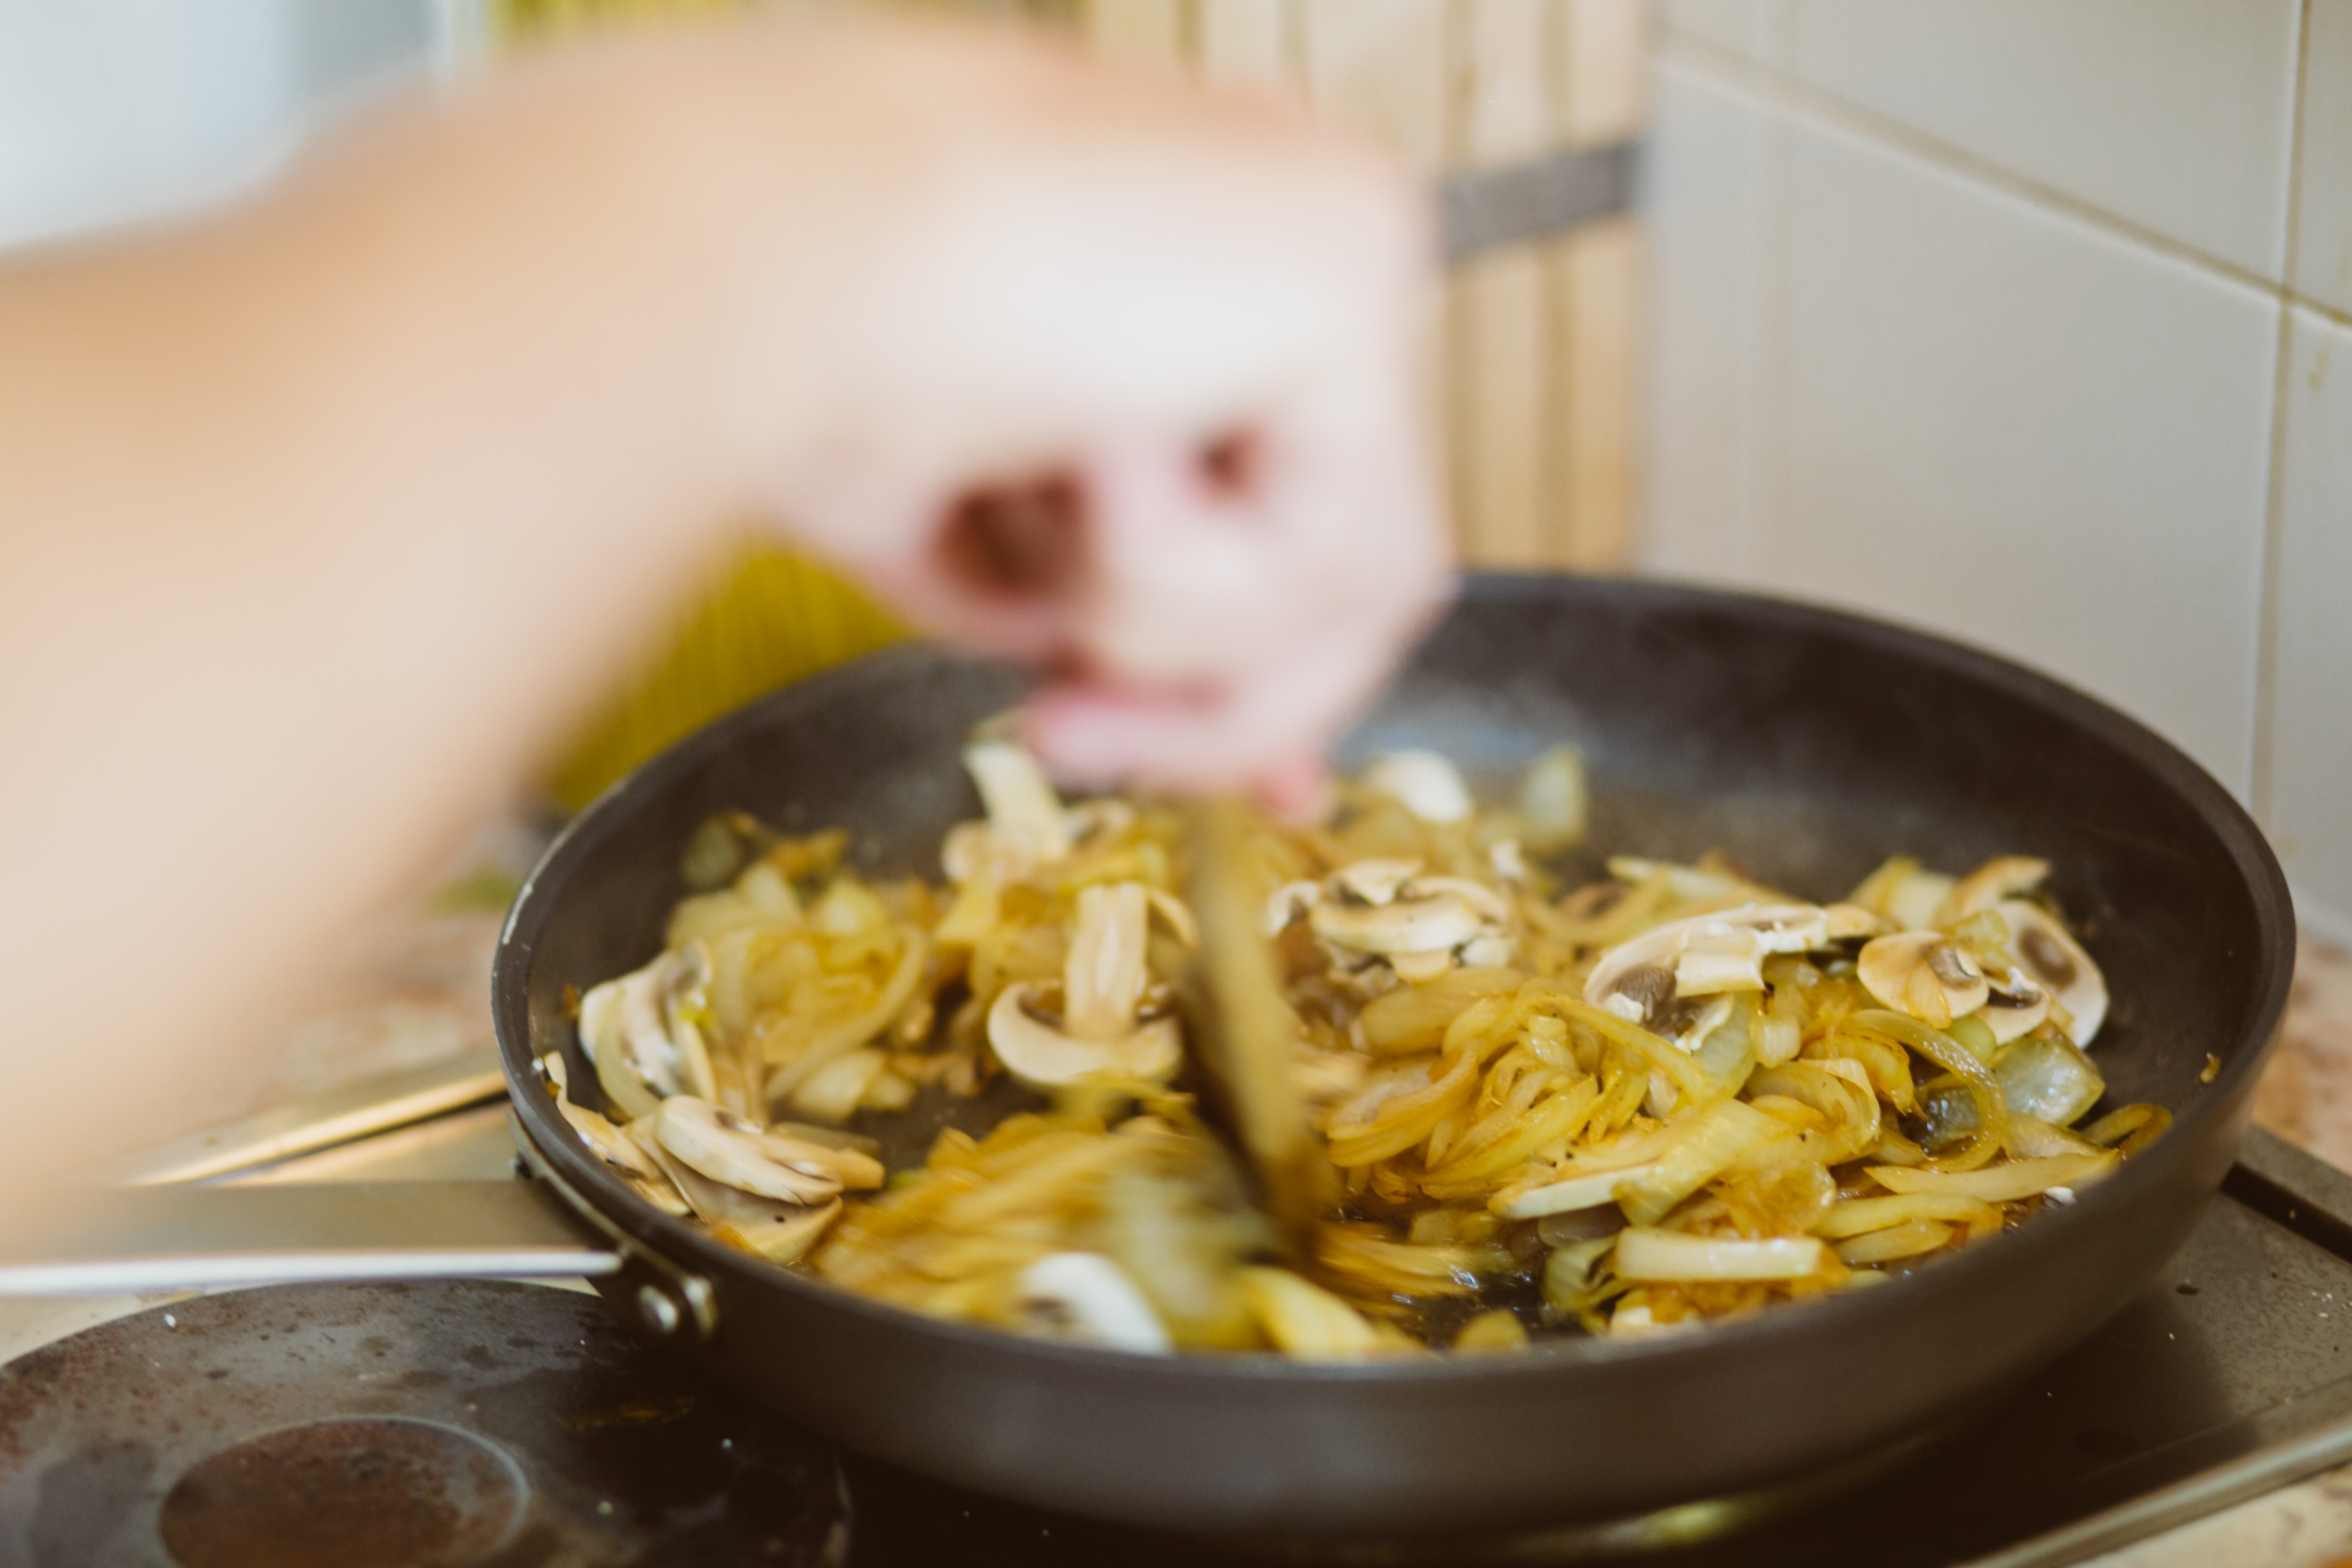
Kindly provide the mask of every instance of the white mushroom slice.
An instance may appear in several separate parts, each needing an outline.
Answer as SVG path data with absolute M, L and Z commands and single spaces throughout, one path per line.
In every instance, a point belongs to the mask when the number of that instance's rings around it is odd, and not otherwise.
M 1606 952 L 1595 965 L 1583 989 L 1586 1002 L 1644 1025 L 1664 1014 L 1673 998 L 1762 988 L 1761 961 L 1767 954 L 1809 951 L 1827 942 L 1827 920 L 1822 909 L 1808 905 L 1749 905 L 1663 924 Z
M 1454 955 L 1450 950 L 1432 952 L 1390 954 L 1386 960 L 1399 978 L 1412 984 L 1426 984 L 1449 972 L 1454 965 Z
M 1733 1004 L 1728 996 L 1717 995 L 1696 1014 L 1690 1023 L 1674 1039 L 1675 1046 L 1687 1054 L 1696 1054 L 1714 1032 L 1729 1020 Z M 1671 1106 L 1673 1096 L 1668 1095 L 1665 1102 Z
M 1498 926 L 1507 923 L 1511 908 L 1502 895 L 1484 884 L 1468 879 L 1441 876 L 1415 876 L 1402 889 L 1404 896 L 1417 898 L 1449 892 L 1461 897 L 1486 921 Z
M 1301 880 L 1289 883 L 1278 889 L 1269 897 L 1264 921 L 1265 934 L 1270 937 L 1278 935 L 1321 901 L 1321 887 L 1316 882 Z
M 1181 1054 L 1181 1029 L 1173 1017 L 1137 1023 L 1150 981 L 1146 964 L 1149 900 L 1139 882 L 1092 885 L 1079 893 L 1076 927 L 1065 961 L 1062 1025 L 1057 1028 L 1033 1015 L 1029 1005 L 1039 988 L 1034 984 L 1011 985 L 999 994 L 988 1016 L 990 1044 L 1009 1072 L 1033 1085 L 1064 1084 L 1100 1074 L 1161 1079 L 1172 1072 Z
M 1174 1349 L 1171 1336 L 1139 1288 L 1110 1258 L 1096 1252 L 1065 1252 L 1047 1255 L 1024 1269 L 1018 1278 L 1018 1306 L 1027 1327 L 1048 1337 L 1145 1354 L 1170 1354 Z
M 884 1173 L 879 1163 L 855 1150 L 828 1148 L 762 1131 L 713 1104 L 685 1096 L 667 1100 L 650 1121 L 652 1135 L 667 1152 L 710 1179 L 751 1193 L 803 1205 L 828 1199 L 847 1185 L 868 1189 L 880 1185 Z
M 1410 750 L 1385 755 L 1366 770 L 1362 780 L 1368 787 L 1396 798 L 1421 819 L 1440 825 L 1462 821 L 1475 809 L 1470 794 L 1458 770 L 1444 755 L 1425 750 Z
M 1754 932 L 1710 921 L 1686 936 L 1675 970 L 1677 996 L 1712 995 L 1727 992 L 1761 990 L 1765 984 L 1761 971 L 1762 943 Z
M 1942 928 L 2032 890 L 2048 878 L 2051 868 L 2047 860 L 2020 856 L 2006 856 L 1991 858 L 1952 886 L 1929 923 Z
M 708 1014 L 707 988 L 712 973 L 708 948 L 698 940 L 676 952 L 665 953 L 642 969 L 593 988 L 581 1001 L 580 1032 L 608 1100 L 628 1120 L 649 1114 L 662 1098 L 683 1093 L 709 1098 L 716 1092 L 708 1052 L 697 1020 Z
M 658 1210 L 677 1216 L 688 1213 L 688 1205 L 668 1177 L 624 1131 L 599 1113 L 558 1096 L 558 1110 L 593 1152 L 606 1163 L 629 1187 Z
M 1444 892 L 1426 898 L 1402 898 L 1384 906 L 1321 904 L 1308 915 L 1317 934 L 1334 945 L 1357 952 L 1382 955 L 1449 951 L 1478 935 L 1484 923 L 1474 907 L 1457 893 Z
M 2009 951 L 2030 978 L 2047 991 L 2070 1017 L 2068 1036 L 2077 1047 L 2086 1047 L 2101 1027 L 2108 1008 L 2109 997 L 2102 972 L 2087 953 L 2063 928 L 2037 905 L 2011 899 L 1996 906 L 2011 930 Z
M 1524 858 L 1520 843 L 1516 839 L 1502 839 L 1490 846 L 1488 851 L 1489 863 L 1496 876 L 1507 881 L 1519 883 L 1529 880 L 1529 871 Z
M 1967 951 L 1939 931 L 1910 931 L 1874 940 L 1861 950 L 1856 973 L 1866 990 L 1883 1005 L 1913 1016 L 1937 1029 L 1947 1028 L 1954 1019 L 1972 1014 L 1986 1003 L 1990 988 L 1985 973 Z
M 1038 987 L 1025 984 L 1005 987 L 989 1011 L 988 1039 L 998 1058 L 1013 1076 L 1038 1088 L 1063 1085 L 1098 1076 L 1160 1079 L 1171 1075 L 1181 1058 L 1181 1029 L 1173 1017 L 1147 1022 L 1123 1037 L 1105 1041 L 1078 1040 L 1030 1014 L 1027 1004 Z
M 838 1197 L 816 1205 L 795 1205 L 753 1194 L 709 1179 L 676 1157 L 648 1133 L 638 1142 L 677 1185 L 694 1215 L 725 1239 L 736 1242 L 778 1263 L 793 1263 L 808 1250 L 842 1213 L 845 1206 Z
M 2030 1033 L 2050 1015 L 2051 994 L 2031 979 L 2021 966 L 2000 975 L 1989 975 L 1989 992 L 1984 1005 L 1973 1015 L 1986 1025 L 1999 1043 L 2006 1043 Z
M 1421 869 L 1422 861 L 1409 858 L 1379 858 L 1358 861 L 1334 873 L 1332 879 L 1340 888 L 1366 904 L 1384 907 L 1392 901 L 1406 883 Z

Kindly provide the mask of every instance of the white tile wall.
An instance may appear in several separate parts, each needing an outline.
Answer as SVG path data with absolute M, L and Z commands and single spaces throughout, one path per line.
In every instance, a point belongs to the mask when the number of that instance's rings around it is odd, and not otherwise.
M 2251 803 L 2276 838 L 2315 931 L 2352 936 L 2352 0 L 1662 0 L 1651 219 L 1657 297 L 1649 563 L 1659 570 L 1831 596 L 1986 642 L 2106 696 L 2173 736 Z
M 2242 795 L 2251 782 L 2276 301 L 1870 143 L 1801 123 L 1791 129 L 1785 381 L 1786 479 L 1778 579 L 1788 590 L 1831 597 L 1991 644 L 2065 674 L 2163 730 Z
M 1797 78 L 1992 163 L 2273 281 L 2283 278 L 2298 0 L 1795 0 L 1788 65 Z
M 2284 421 L 2270 826 L 2307 925 L 2352 944 L 2352 328 L 2298 308 L 2294 313 L 2284 404 Z
M 1650 230 L 1666 242 L 1655 246 L 1652 282 L 1656 332 L 1650 372 L 1653 398 L 1667 416 L 1654 423 L 1645 552 L 1652 569 L 1684 578 L 1735 582 L 1754 579 L 1769 570 L 1772 556 L 1746 474 L 1753 451 L 1748 417 L 1754 270 L 1748 264 L 1764 125 L 1761 115 L 1700 80 L 1669 68 L 1659 72 L 1654 88 L 1659 110 L 1648 163 Z
M 2292 281 L 2297 292 L 2343 313 L 2352 313 L 2352 0 L 2310 0 L 2304 84 L 2297 250 Z

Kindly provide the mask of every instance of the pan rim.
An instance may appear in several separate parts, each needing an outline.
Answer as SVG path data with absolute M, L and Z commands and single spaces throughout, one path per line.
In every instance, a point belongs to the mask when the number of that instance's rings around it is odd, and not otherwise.
M 1587 1334 L 1539 1337 L 1524 1355 L 1340 1363 L 1299 1362 L 1273 1352 L 1159 1357 L 1047 1341 L 919 1314 L 740 1254 L 650 1206 L 594 1165 L 574 1139 L 563 1135 L 545 1095 L 520 1092 L 538 1079 L 529 1041 L 528 982 L 536 937 L 561 895 L 561 880 L 617 820 L 623 802 L 695 769 L 734 742 L 735 734 L 906 665 L 927 666 L 943 656 L 936 644 L 919 640 L 865 656 L 772 693 L 682 739 L 620 779 L 562 829 L 523 882 L 501 931 L 493 972 L 492 1016 L 512 1100 L 525 1134 L 566 1180 L 637 1241 L 667 1258 L 765 1289 L 782 1289 L 888 1329 L 933 1336 L 962 1352 L 1022 1359 L 1040 1366 L 1222 1381 L 1393 1384 L 1551 1381 L 1590 1368 L 1744 1357 L 1788 1334 L 1860 1327 L 1898 1311 L 1925 1310 L 1929 1293 L 1962 1295 L 1985 1273 L 2028 1251 L 2055 1251 L 2124 1204 L 2123 1194 L 2164 1179 L 2162 1168 L 2132 1163 L 2067 1206 L 1998 1239 L 1871 1290 L 1790 1302 L 1691 1332 L 1622 1342 Z M 2186 1127 L 2231 1111 L 2244 1094 L 2284 1013 L 2296 947 L 2292 900 L 2283 871 L 2251 815 L 2194 759 L 2144 724 L 2076 687 L 1962 640 L 1813 601 L 1676 582 L 1485 572 L 1464 578 L 1460 601 L 1507 603 L 1590 597 L 1654 610 L 1735 611 L 1749 620 L 1858 641 L 1998 689 L 2119 750 L 2176 793 L 2231 856 L 2252 903 L 2260 973 L 2222 1071 L 2176 1120 Z

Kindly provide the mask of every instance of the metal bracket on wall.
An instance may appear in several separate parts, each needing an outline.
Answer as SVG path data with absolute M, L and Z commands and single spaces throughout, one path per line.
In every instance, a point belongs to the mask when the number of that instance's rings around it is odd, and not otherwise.
M 1454 265 L 1489 250 L 1548 238 L 1580 226 L 1627 211 L 1634 203 L 1639 175 L 1641 142 L 1627 141 L 1591 148 L 1553 152 L 1526 163 L 1448 175 L 1437 187 L 1445 261 Z

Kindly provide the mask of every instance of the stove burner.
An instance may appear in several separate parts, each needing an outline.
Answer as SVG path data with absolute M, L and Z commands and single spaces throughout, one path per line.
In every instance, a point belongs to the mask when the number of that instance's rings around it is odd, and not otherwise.
M 190 1300 L 100 1325 L 0 1367 L 0 1565 L 47 1568 L 838 1568 L 848 1552 L 847 1502 L 832 1452 L 640 1340 L 600 1300 L 573 1291 L 508 1283 L 449 1283 L 257 1289 Z
M 159 1524 L 164 1547 L 181 1568 L 467 1568 L 508 1543 L 521 1521 L 529 1489 L 519 1467 L 502 1450 L 464 1431 L 410 1418 L 327 1419 L 262 1435 L 201 1460 L 183 1475 L 163 1501 Z

